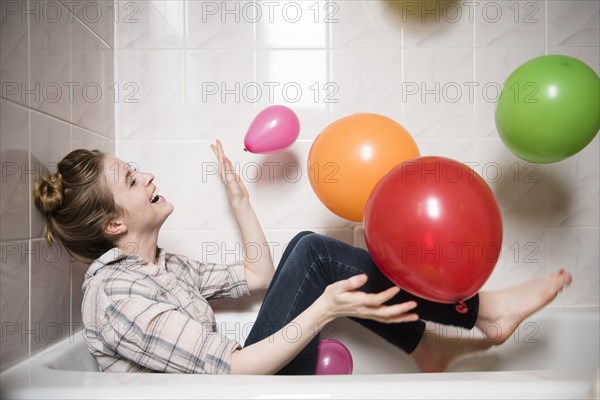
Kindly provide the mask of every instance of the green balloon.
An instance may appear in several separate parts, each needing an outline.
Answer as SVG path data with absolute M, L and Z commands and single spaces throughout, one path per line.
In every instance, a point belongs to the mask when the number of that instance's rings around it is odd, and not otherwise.
M 517 156 L 525 160 L 536 163 L 552 163 L 568 158 L 581 150 L 593 140 L 600 128 L 600 80 L 595 72 L 583 62 L 571 57 L 560 55 L 547 55 L 532 59 L 518 67 L 508 78 L 503 86 L 496 106 L 495 119 L 497 129 L 504 143 Z

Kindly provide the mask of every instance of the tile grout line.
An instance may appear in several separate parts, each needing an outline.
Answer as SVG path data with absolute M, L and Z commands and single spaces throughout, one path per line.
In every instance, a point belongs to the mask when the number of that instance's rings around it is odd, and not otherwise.
M 28 329 L 31 329 L 32 319 L 32 298 L 31 294 L 32 288 L 32 275 L 31 254 L 28 254 Z M 27 30 L 28 36 L 27 40 L 28 48 L 28 67 L 27 77 L 28 83 L 30 86 L 31 78 L 31 24 L 29 18 L 27 20 Z M 31 168 L 31 108 L 26 104 L 27 109 L 28 139 L 28 168 Z M 32 237 L 32 227 L 31 196 L 28 196 L 28 253 L 32 246 L 31 235 Z M 27 343 L 27 356 L 31 358 L 31 340 L 29 336 Z M 29 173 L 27 177 L 28 191 L 32 187 L 30 182 L 31 176 Z

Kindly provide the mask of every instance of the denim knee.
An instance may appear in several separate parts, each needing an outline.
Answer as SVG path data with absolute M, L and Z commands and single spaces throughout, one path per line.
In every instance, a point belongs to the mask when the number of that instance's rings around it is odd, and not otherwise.
M 335 240 L 325 235 L 312 232 L 310 234 L 306 234 L 301 237 L 296 244 L 293 258 L 302 257 L 308 260 L 314 261 L 319 259 L 330 258 L 336 254 L 335 245 Z
M 316 233 L 308 231 L 304 231 L 302 236 L 299 239 L 297 245 L 304 252 L 322 248 L 320 247 L 326 248 L 325 242 L 327 238 L 326 236 Z M 300 237 L 300 234 L 296 235 Z
M 306 230 L 298 233 L 294 236 L 290 242 L 296 241 L 301 239 L 306 236 L 311 235 L 316 235 L 316 233 L 312 231 Z
M 298 233 L 290 240 L 290 241 L 286 246 L 283 258 L 287 258 L 287 257 L 291 251 L 296 250 L 296 248 L 300 242 L 304 241 L 307 237 L 312 236 L 317 234 L 311 231 L 303 231 Z

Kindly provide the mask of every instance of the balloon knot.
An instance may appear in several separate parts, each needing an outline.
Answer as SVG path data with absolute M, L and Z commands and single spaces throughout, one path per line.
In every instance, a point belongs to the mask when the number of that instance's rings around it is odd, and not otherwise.
M 455 308 L 458 313 L 465 314 L 469 311 L 468 308 L 468 306 L 463 302 L 465 301 L 460 300 L 457 304 L 456 302 Z
M 246 152 L 250 151 L 246 148 L 242 149 Z

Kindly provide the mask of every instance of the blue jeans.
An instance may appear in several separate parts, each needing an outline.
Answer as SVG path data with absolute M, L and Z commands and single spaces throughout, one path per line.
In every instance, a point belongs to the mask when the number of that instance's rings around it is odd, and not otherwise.
M 367 251 L 326 236 L 306 231 L 296 235 L 287 246 L 263 301 L 255 323 L 246 341 L 245 347 L 268 337 L 282 328 L 312 304 L 324 291 L 329 284 L 363 273 L 368 274 L 368 281 L 360 290 L 370 293 L 380 292 L 394 285 L 377 267 Z M 468 312 L 463 314 L 457 312 L 454 304 L 435 303 L 412 295 L 403 290 L 385 304 L 397 304 L 412 300 L 417 301 L 417 307 L 414 311 L 423 319 L 470 329 L 475 325 L 478 311 L 478 295 L 466 301 Z M 421 320 L 412 322 L 389 324 L 358 318 L 351 318 L 409 354 L 416 348 L 425 330 L 425 322 Z M 315 374 L 317 358 L 318 336 L 316 335 L 298 355 L 276 374 L 285 375 L 308 375 Z M 290 331 L 291 338 L 295 334 Z

